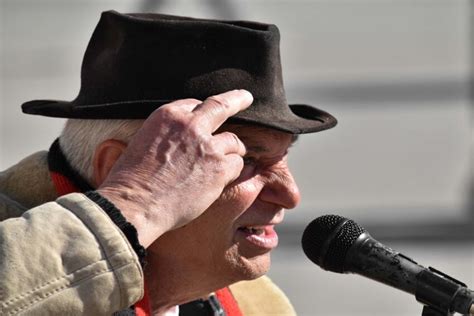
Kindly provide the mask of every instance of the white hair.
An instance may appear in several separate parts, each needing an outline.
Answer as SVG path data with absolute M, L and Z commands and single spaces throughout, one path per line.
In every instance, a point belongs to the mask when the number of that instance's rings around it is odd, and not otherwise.
M 93 184 L 93 159 L 97 146 L 108 139 L 112 139 L 121 141 L 128 143 L 133 136 L 143 124 L 144 120 L 106 120 L 68 119 L 59 138 L 60 147 L 72 168 L 82 176 L 89 184 Z

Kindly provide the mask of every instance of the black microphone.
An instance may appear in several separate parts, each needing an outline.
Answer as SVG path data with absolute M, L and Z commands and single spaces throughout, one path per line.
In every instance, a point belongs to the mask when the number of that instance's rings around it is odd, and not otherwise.
M 325 270 L 340 273 L 355 273 L 415 295 L 416 299 L 423 304 L 441 312 L 457 313 L 474 315 L 474 292 L 468 289 L 466 285 L 431 267 L 426 268 L 404 255 L 395 251 L 372 238 L 366 230 L 352 220 L 336 215 L 326 215 L 317 218 L 310 223 L 305 230 L 302 237 L 302 247 L 308 258 Z

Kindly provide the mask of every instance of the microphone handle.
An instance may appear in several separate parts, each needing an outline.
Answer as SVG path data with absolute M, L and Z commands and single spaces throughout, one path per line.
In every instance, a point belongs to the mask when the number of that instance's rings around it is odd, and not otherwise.
M 457 312 L 466 315 L 470 314 L 474 315 L 474 292 L 468 289 L 465 284 L 452 278 L 433 268 L 425 268 L 412 259 L 402 254 L 395 251 L 374 239 L 366 232 L 359 236 L 347 254 L 344 269 L 344 273 L 356 273 L 365 276 L 374 280 L 415 295 L 416 299 L 421 303 L 443 311 Z
M 355 273 L 415 295 L 417 288 L 416 280 L 419 273 L 426 269 L 414 261 L 414 260 L 399 253 L 379 242 L 373 238 L 366 231 L 358 237 L 348 252 L 345 262 L 344 269 L 344 273 Z

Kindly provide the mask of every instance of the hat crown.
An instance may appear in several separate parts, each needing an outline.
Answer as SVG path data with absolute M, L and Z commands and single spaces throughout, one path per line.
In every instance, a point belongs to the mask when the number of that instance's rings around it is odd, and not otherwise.
M 253 93 L 256 103 L 281 103 L 287 105 L 283 86 L 279 48 L 279 29 L 274 25 L 242 21 L 223 21 L 198 19 L 156 14 L 121 14 L 114 11 L 108 11 L 103 13 L 86 50 L 81 73 L 81 90 L 74 103 L 87 105 L 139 100 L 172 100 L 191 97 L 201 99 L 233 89 L 245 89 Z
M 241 124 L 254 124 L 291 133 L 306 133 L 319 131 L 333 127 L 338 122 L 330 114 L 308 105 L 288 105 L 283 85 L 279 46 L 280 36 L 276 25 L 245 21 L 227 21 L 199 19 L 158 14 L 123 14 L 113 11 L 103 12 L 86 50 L 81 70 L 81 88 L 77 97 L 73 101 L 35 100 L 24 103 L 21 107 L 25 113 L 50 116 L 83 119 L 145 119 L 161 105 L 183 98 L 195 98 L 203 100 L 210 96 L 234 89 L 246 89 L 253 94 L 254 100 L 251 106 L 231 117 L 228 121 Z

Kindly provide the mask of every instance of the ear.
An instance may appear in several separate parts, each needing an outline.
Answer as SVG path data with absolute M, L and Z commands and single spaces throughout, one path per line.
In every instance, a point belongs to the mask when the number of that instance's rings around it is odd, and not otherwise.
M 110 139 L 103 142 L 97 146 L 94 154 L 93 161 L 93 177 L 94 185 L 97 189 L 104 181 L 115 163 L 124 151 L 127 146 L 127 144 L 121 141 Z

